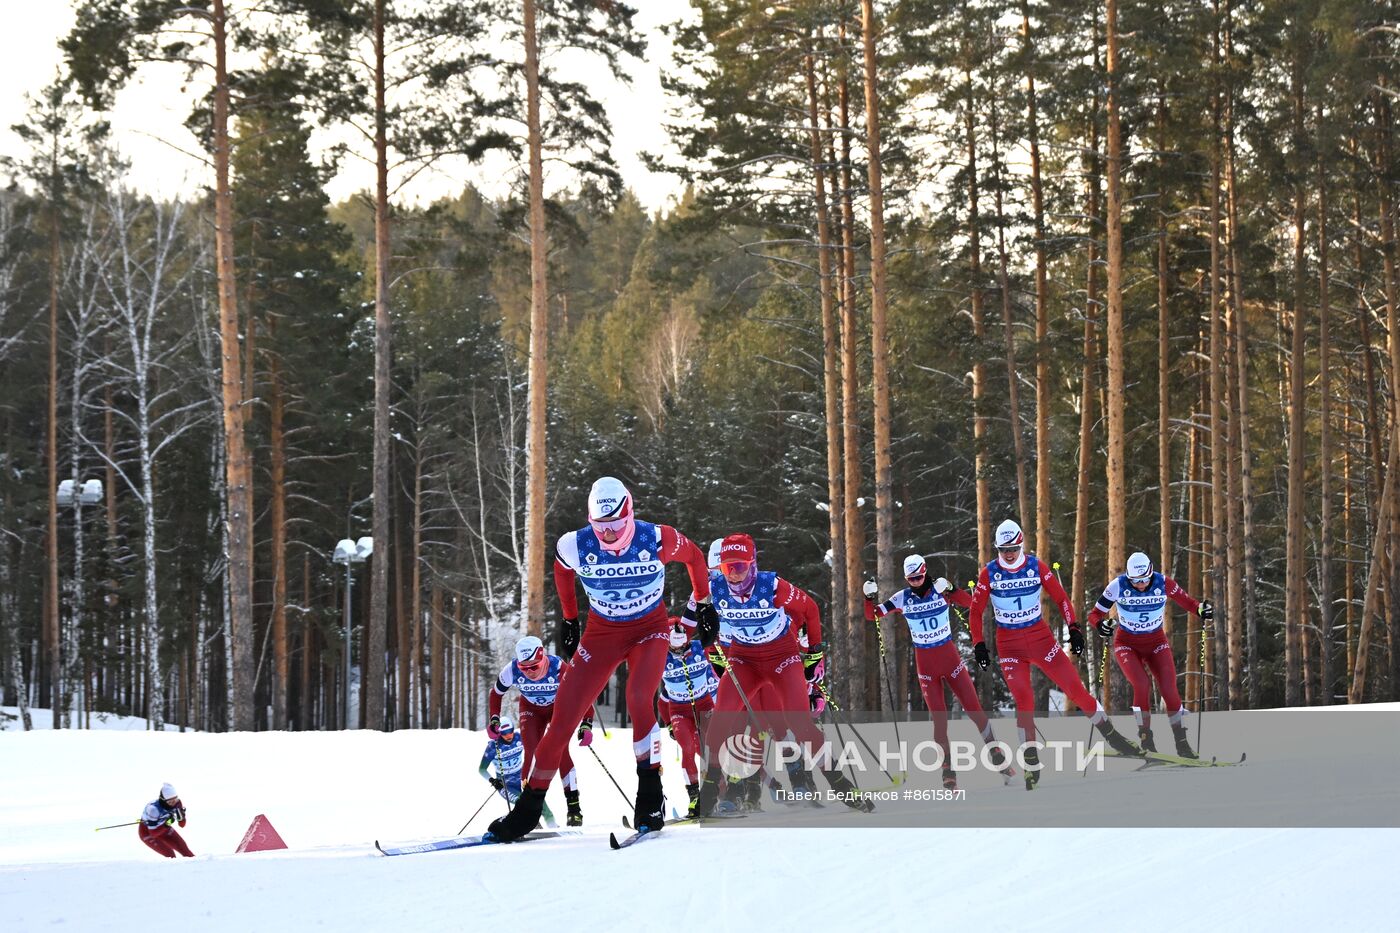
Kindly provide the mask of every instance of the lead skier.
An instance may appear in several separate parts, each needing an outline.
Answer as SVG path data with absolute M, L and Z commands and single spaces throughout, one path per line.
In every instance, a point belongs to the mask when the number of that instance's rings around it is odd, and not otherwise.
M 931 579 L 923 556 L 912 553 L 903 560 L 903 571 L 907 586 L 882 603 L 877 603 L 878 586 L 874 580 L 867 580 L 863 587 L 866 620 L 871 622 L 895 612 L 901 613 L 909 627 L 921 692 L 933 719 L 935 741 L 944 754 L 943 781 L 945 788 L 956 789 L 956 773 L 952 767 L 948 735 L 948 719 L 944 683 L 951 689 L 986 743 L 990 745 L 989 758 L 1009 783 L 1016 771 L 1006 760 L 1001 747 L 997 745 L 989 719 L 983 710 L 966 663 L 953 637 L 948 606 L 955 605 L 967 610 L 972 604 L 971 594 L 956 589 L 944 578 Z
M 1086 619 L 1105 638 L 1113 637 L 1113 657 L 1133 688 L 1133 709 L 1139 731 L 1139 741 L 1146 751 L 1157 752 L 1150 727 L 1151 689 L 1148 672 L 1155 678 L 1168 713 L 1178 755 L 1189 758 L 1197 758 L 1189 743 L 1184 722 L 1184 707 L 1177 688 L 1174 658 L 1163 625 L 1166 600 L 1170 598 L 1185 610 L 1198 615 L 1204 624 L 1213 621 L 1213 605 L 1208 601 L 1197 601 L 1174 580 L 1156 571 L 1146 553 L 1136 552 L 1127 559 L 1126 572 L 1110 581 Z M 1116 604 L 1118 609 L 1117 635 L 1109 613 Z
M 557 691 L 569 664 L 559 655 L 547 654 L 540 639 L 534 636 L 526 636 L 516 643 L 513 661 L 502 670 L 489 697 L 490 722 L 487 732 L 490 738 L 499 725 L 502 702 L 507 692 L 513 687 L 519 691 L 520 697 L 518 714 L 524 749 L 523 770 L 529 774 L 535 748 L 554 714 Z M 582 818 L 576 770 L 566 745 L 560 758 L 560 774 L 567 805 L 567 826 L 582 826 Z M 591 718 L 584 717 L 581 745 L 587 746 L 591 741 Z
M 186 827 L 187 814 L 178 793 L 170 783 L 163 783 L 158 798 L 145 806 L 138 828 L 138 834 L 141 841 L 154 851 L 167 858 L 174 858 L 178 855 L 195 857 L 175 827 L 177 823 L 180 828 Z
M 681 562 L 686 566 L 697 607 L 697 617 L 706 627 L 719 628 L 710 601 L 709 580 L 702 551 L 674 527 L 636 520 L 631 494 L 619 480 L 605 476 L 594 483 L 588 497 L 588 527 L 564 534 L 557 543 L 554 576 L 563 618 L 560 641 L 571 666 L 556 695 L 554 719 L 541 737 L 525 788 L 511 813 L 492 822 L 489 830 L 498 841 L 511 842 L 534 829 L 540 818 L 546 789 L 554 777 L 574 729 L 620 662 L 628 662 L 627 705 L 632 720 L 638 782 L 633 825 L 640 831 L 662 829 L 664 803 L 660 777 L 660 738 L 653 704 L 668 650 L 669 618 L 663 601 L 666 563 Z M 574 582 L 581 582 L 590 602 L 586 626 L 580 630 Z
M 1114 728 L 1053 635 L 1041 611 L 1041 592 L 1047 592 L 1067 623 L 1070 652 L 1080 655 L 1085 643 L 1069 600 L 1050 564 L 1024 551 L 1024 536 L 1019 525 L 1008 518 L 994 532 L 998 557 L 982 567 L 972 598 L 969 619 L 976 661 L 983 671 L 989 668 L 991 659 L 983 634 L 983 613 L 990 599 L 996 624 L 999 665 L 1015 704 L 1020 744 L 1036 740 L 1030 665 L 1038 667 L 1084 712 L 1116 753 L 1139 757 L 1143 751 Z M 1039 781 L 1039 760 L 1034 745 L 1024 750 L 1026 788 L 1030 791 Z

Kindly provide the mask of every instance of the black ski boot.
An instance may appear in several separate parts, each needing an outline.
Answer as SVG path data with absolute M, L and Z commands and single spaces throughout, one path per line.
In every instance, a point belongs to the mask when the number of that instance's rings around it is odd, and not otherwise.
M 810 772 L 803 767 L 801 762 L 797 761 L 787 765 L 788 776 L 794 795 L 802 795 L 797 802 L 812 808 L 820 808 L 824 806 L 820 799 L 815 783 Z
M 660 770 L 646 763 L 639 763 L 637 767 L 638 781 L 638 788 L 635 805 L 633 826 L 637 830 L 660 831 L 664 824 L 664 797 L 662 789 Z
M 1184 724 L 1176 723 L 1172 727 L 1176 745 L 1177 754 L 1184 758 L 1194 759 L 1198 758 L 1197 753 L 1193 751 L 1187 738 L 1186 728 Z
M 947 790 L 957 790 L 957 776 L 955 771 L 951 768 L 945 767 L 942 773 L 943 787 Z
M 761 803 L 763 795 L 763 786 L 762 777 L 758 772 L 741 782 L 740 791 L 741 795 L 740 806 L 743 812 L 760 812 L 762 808 Z
M 688 784 L 686 788 L 689 800 L 687 815 L 688 818 L 694 818 L 697 814 L 697 808 L 699 793 L 699 781 Z
M 1144 726 L 1140 726 L 1138 732 L 1140 745 L 1143 750 L 1149 752 L 1157 752 L 1152 732 L 1150 728 Z
M 1025 765 L 1024 779 L 1026 788 L 1029 792 L 1036 787 L 1040 779 L 1041 771 L 1037 750 L 1033 745 L 1025 748 L 1023 757 Z
M 513 842 L 535 829 L 539 824 L 545 801 L 545 790 L 527 786 L 515 802 L 513 807 L 508 814 L 493 821 L 488 828 L 491 835 L 499 842 Z
M 582 825 L 583 819 L 579 799 L 579 792 L 576 788 L 572 790 L 565 788 L 565 794 L 567 806 L 566 825 L 570 827 L 578 827 Z
M 863 795 L 841 772 L 823 770 L 822 773 L 833 791 L 837 794 L 839 799 L 849 808 L 868 813 L 874 810 L 874 802 Z
M 1121 755 L 1131 757 L 1143 757 L 1144 753 L 1143 749 L 1119 733 L 1110 721 L 1106 718 L 1096 725 L 1106 741 L 1113 750 Z
M 1003 777 L 1004 784 L 1009 784 L 1016 776 L 1016 769 L 1007 759 L 1000 746 L 992 745 L 989 749 L 989 759 Z
M 720 769 L 716 767 L 710 767 L 706 772 L 700 783 L 698 795 L 692 808 L 694 816 L 704 818 L 713 815 L 719 800 L 719 789 L 722 776 Z

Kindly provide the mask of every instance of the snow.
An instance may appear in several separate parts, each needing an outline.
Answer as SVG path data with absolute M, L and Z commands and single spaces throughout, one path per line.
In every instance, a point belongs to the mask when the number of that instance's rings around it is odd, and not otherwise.
M 481 732 L 442 731 L 208 734 L 145 731 L 143 722 L 109 719 L 101 730 L 0 733 L 0 929 L 25 931 L 58 927 L 83 930 L 446 930 L 517 927 L 530 910 L 566 917 L 571 931 L 754 924 L 774 929 L 871 929 L 884 924 L 1034 924 L 1038 930 L 1177 929 L 1190 917 L 1216 917 L 1216 925 L 1292 929 L 1343 924 L 1380 930 L 1394 924 L 1387 894 L 1400 852 L 1400 829 L 1128 829 L 854 828 L 864 817 L 833 810 L 829 826 L 810 828 L 676 827 L 634 850 L 612 853 L 604 840 L 630 809 L 589 752 L 575 747 L 586 819 L 585 837 L 387 858 L 375 853 L 372 842 L 407 843 L 452 835 L 488 794 L 475 772 L 484 742 Z M 179 788 L 191 816 L 185 835 L 197 859 L 164 861 L 139 843 L 134 826 L 94 833 L 97 826 L 134 820 L 165 780 Z M 1032 796 L 1014 787 L 989 789 L 1003 809 L 1033 798 L 1070 809 L 1092 807 L 1109 776 L 1061 777 Z M 629 731 L 615 731 L 593 744 L 623 788 L 635 788 Z M 251 819 L 264 813 L 291 847 L 287 851 L 232 855 Z M 664 780 L 670 800 L 686 800 L 675 747 L 666 739 Z M 468 831 L 480 831 L 505 805 L 494 799 Z M 1246 769 L 1211 769 L 1210 777 L 1239 780 Z M 563 796 L 556 784 L 548 802 L 562 819 Z M 1163 786 L 1177 775 L 1150 778 Z

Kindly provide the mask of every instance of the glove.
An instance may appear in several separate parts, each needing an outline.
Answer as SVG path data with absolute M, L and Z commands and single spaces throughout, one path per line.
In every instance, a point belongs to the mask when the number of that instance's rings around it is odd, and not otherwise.
M 1214 615 L 1214 608 L 1212 603 L 1208 600 L 1203 600 L 1199 603 L 1198 610 L 1198 616 L 1204 622 L 1209 622 L 1213 621 Z
M 504 782 L 498 777 L 492 777 L 488 778 L 488 781 L 495 790 L 500 791 L 504 789 Z
M 163 824 L 167 827 L 172 827 L 175 825 L 176 819 L 173 814 L 167 818 Z
M 581 632 L 577 618 L 564 618 L 561 623 L 560 640 L 564 656 L 571 661 L 579 644 Z
M 592 740 L 592 724 L 591 720 L 586 719 L 581 722 L 577 731 L 577 736 L 580 747 L 590 747 Z
M 872 580 L 868 580 L 863 583 L 862 591 L 866 599 L 873 601 L 877 598 L 878 588 L 876 581 Z
M 486 732 L 490 740 L 499 740 L 501 736 L 499 728 L 500 720 L 499 715 L 493 715 L 490 719 Z
M 941 595 L 949 590 L 953 589 L 953 585 L 944 577 L 939 577 L 934 582 L 934 590 Z
M 182 806 L 175 809 L 175 814 L 178 824 L 181 828 L 185 828 L 187 819 L 185 808 Z
M 823 654 L 819 651 L 813 654 L 806 654 L 802 656 L 805 678 L 808 684 L 815 684 L 820 682 L 824 679 L 825 667 Z
M 1076 624 L 1071 624 L 1068 628 L 1068 640 L 1071 653 L 1077 656 L 1082 654 L 1084 646 L 1084 638 L 1081 628 Z
M 974 655 L 976 662 L 981 670 L 987 670 L 991 665 L 990 654 L 984 641 L 978 641 L 974 647 Z
M 1111 637 L 1115 626 L 1114 622 L 1110 617 L 1105 616 L 1098 622 L 1096 627 L 1098 632 L 1102 637 L 1107 638 Z
M 827 702 L 823 694 L 819 691 L 814 691 L 809 696 L 809 703 L 813 716 L 819 715 L 824 712 Z
M 698 637 L 704 647 L 712 644 L 719 633 L 720 623 L 718 614 L 709 599 L 697 602 L 695 615 Z

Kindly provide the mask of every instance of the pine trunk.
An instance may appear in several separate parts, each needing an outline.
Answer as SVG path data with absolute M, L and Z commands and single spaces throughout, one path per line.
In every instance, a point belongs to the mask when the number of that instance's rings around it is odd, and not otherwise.
M 1165 96 L 1159 96 L 1157 110 L 1160 186 L 1158 194 L 1157 235 L 1158 425 L 1157 429 L 1159 497 L 1158 504 L 1159 541 L 1158 562 L 1162 573 L 1173 576 L 1172 532 L 1170 507 L 1171 493 L 1170 473 L 1171 469 L 1170 372 L 1169 253 L 1167 222 L 1167 202 L 1165 160 L 1168 147 L 1166 136 L 1167 114 Z M 1163 628 L 1169 640 L 1172 634 L 1172 605 L 1169 599 L 1164 607 Z
M 546 543 L 547 415 L 548 355 L 547 233 L 544 208 L 538 48 L 536 34 L 536 0 L 523 0 L 529 172 L 529 203 L 531 314 L 528 372 L 529 396 L 527 424 L 526 459 L 527 483 L 525 550 L 525 578 L 522 582 L 523 602 L 528 633 L 541 636 L 544 611 L 545 559 L 549 551 Z
M 1224 655 L 1226 639 L 1219 636 L 1220 624 L 1228 625 L 1228 615 L 1236 610 L 1227 600 L 1227 543 L 1226 539 L 1228 475 L 1227 459 L 1228 431 L 1225 416 L 1226 397 L 1225 368 L 1226 338 L 1221 296 L 1221 107 L 1220 92 L 1218 85 L 1212 97 L 1212 120 L 1210 198 L 1209 320 L 1211 459 L 1211 544 L 1210 595 L 1216 607 L 1216 622 L 1208 636 L 1213 639 L 1214 651 L 1210 673 L 1224 673 L 1228 663 Z M 1209 684 L 1209 691 L 1214 694 L 1217 709 L 1225 708 L 1227 697 L 1225 677 L 1220 676 Z M 1220 63 L 1220 35 L 1219 2 L 1215 6 L 1217 18 L 1213 50 L 1213 62 L 1218 75 Z
M 52 729 L 61 729 L 64 725 L 62 695 L 61 606 L 59 581 L 57 424 L 58 384 L 58 314 L 61 249 L 57 205 L 51 202 L 55 194 L 50 191 L 49 220 L 49 331 L 46 420 L 47 520 L 45 537 L 46 565 L 44 608 L 44 648 L 47 661 L 47 684 L 41 675 L 40 702 L 47 702 L 52 714 Z M 56 183 L 57 157 L 55 152 L 50 168 Z
M 1318 696 L 1322 705 L 1331 705 L 1334 696 L 1333 677 L 1333 641 L 1334 609 L 1332 601 L 1332 541 L 1333 511 L 1331 478 L 1332 470 L 1331 422 L 1330 321 L 1329 263 L 1327 181 L 1325 166 L 1318 162 L 1318 226 L 1319 388 L 1321 409 L 1319 463 L 1325 466 L 1321 471 L 1321 504 L 1318 565 L 1319 625 L 1319 658 L 1320 678 Z
M 1305 693 L 1302 634 L 1306 619 L 1303 508 L 1304 484 L 1304 404 L 1305 332 L 1304 284 L 1306 197 L 1303 185 L 1299 181 L 1294 190 L 1293 221 L 1294 231 L 1292 334 L 1289 373 L 1287 454 L 1288 458 L 1285 611 L 1285 704 L 1293 707 L 1303 702 Z M 1296 63 L 1293 71 L 1294 133 L 1294 156 L 1300 156 L 1303 142 L 1301 63 Z
M 845 566 L 845 509 L 841 449 L 841 429 L 842 413 L 838 348 L 839 337 L 833 289 L 832 243 L 825 179 L 834 161 L 825 162 L 819 124 L 819 108 L 813 51 L 809 51 L 805 59 L 810 143 L 817 227 L 819 287 L 822 321 L 823 353 L 823 384 L 825 424 L 831 579 L 832 584 L 831 613 L 833 620 L 847 605 Z M 833 647 L 839 657 L 845 654 L 845 633 L 843 627 L 833 624 L 831 628 Z
M 1008 387 L 1008 415 L 1013 447 L 1017 488 L 1018 521 L 1025 524 L 1032 519 L 1026 476 L 1026 462 L 1019 401 L 1019 378 L 1016 361 L 1012 301 L 1009 277 L 1009 263 L 1005 239 L 1006 220 L 1003 206 L 998 108 L 994 99 L 991 105 L 991 122 L 992 163 L 997 174 L 997 182 L 994 188 L 994 206 L 997 224 L 998 280 L 1004 329 L 1004 342 Z
M 272 599 L 272 635 L 274 658 L 274 675 L 272 685 L 272 729 L 287 730 L 290 711 L 288 706 L 289 650 L 287 627 L 286 495 L 286 451 L 284 427 L 284 404 L 280 363 L 274 353 L 269 362 L 269 442 Z M 269 327 L 275 327 L 275 320 L 269 319 Z
M 1125 411 L 1124 388 L 1125 384 L 1123 274 L 1123 202 L 1122 185 L 1123 141 L 1119 114 L 1118 85 L 1121 77 L 1118 59 L 1117 0 L 1106 0 L 1107 128 L 1106 174 L 1107 288 L 1106 300 L 1107 374 L 1107 437 L 1106 502 L 1108 513 L 1106 564 L 1110 573 L 1123 566 L 1126 556 Z

